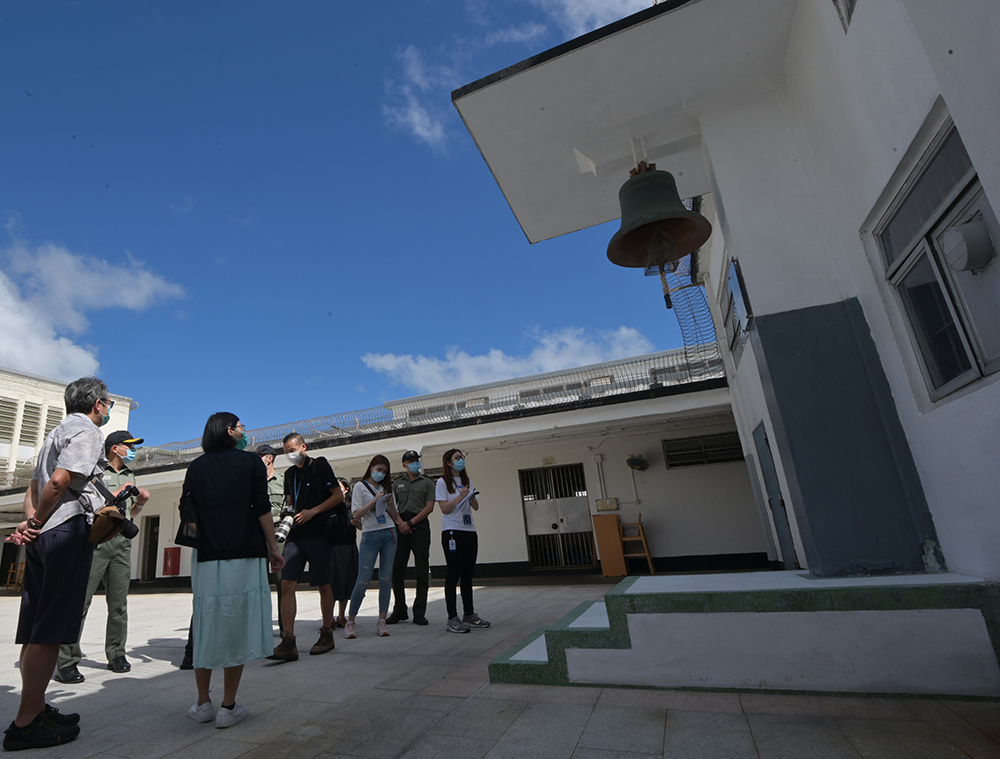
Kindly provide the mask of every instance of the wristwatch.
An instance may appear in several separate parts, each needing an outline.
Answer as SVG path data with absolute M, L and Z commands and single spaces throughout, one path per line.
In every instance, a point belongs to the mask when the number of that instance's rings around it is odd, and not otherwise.
M 409 526 L 412 530 L 414 526 L 412 521 L 411 519 L 407 519 L 406 522 L 408 526 Z
M 43 527 L 44 523 L 37 520 L 32 516 L 26 520 L 28 528 L 37 530 Z

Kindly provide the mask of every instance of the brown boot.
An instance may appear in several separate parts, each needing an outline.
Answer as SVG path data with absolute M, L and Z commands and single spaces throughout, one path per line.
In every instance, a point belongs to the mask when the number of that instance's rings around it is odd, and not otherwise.
M 326 653 L 334 648 L 333 627 L 321 627 L 320 636 L 316 643 L 310 650 L 310 655 L 316 655 Z
M 296 639 L 294 635 L 283 635 L 281 642 L 274 650 L 273 654 L 267 657 L 268 659 L 286 661 L 296 661 L 298 658 L 298 653 L 296 645 Z

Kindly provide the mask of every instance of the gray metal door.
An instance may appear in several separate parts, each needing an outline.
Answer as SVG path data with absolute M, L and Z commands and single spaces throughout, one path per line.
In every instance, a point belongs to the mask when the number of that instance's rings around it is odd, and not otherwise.
M 767 495 L 768 505 L 772 513 L 779 544 L 783 566 L 787 569 L 794 569 L 799 566 L 795 555 L 794 546 L 778 479 L 765 428 L 762 420 L 753 432 L 753 436 Z
M 591 519 L 582 463 L 519 471 L 530 564 L 533 569 L 595 566 Z

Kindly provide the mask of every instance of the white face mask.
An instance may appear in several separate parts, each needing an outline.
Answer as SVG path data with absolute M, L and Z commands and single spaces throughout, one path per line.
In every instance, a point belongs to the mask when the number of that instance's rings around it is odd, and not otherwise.
M 293 451 L 286 454 L 289 461 L 292 465 L 297 465 L 302 459 L 302 454 L 298 451 Z

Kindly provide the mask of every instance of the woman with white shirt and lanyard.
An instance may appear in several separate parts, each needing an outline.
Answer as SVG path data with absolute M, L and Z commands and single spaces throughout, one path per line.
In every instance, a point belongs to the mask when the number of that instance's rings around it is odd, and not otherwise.
M 405 524 L 397 512 L 390 488 L 383 487 L 382 482 L 387 480 L 390 470 L 389 460 L 384 456 L 376 455 L 369 464 L 361 481 L 355 484 L 351 500 L 353 517 L 361 522 L 362 536 L 358 550 L 359 556 L 358 578 L 352 594 L 344 637 L 348 639 L 356 638 L 355 619 L 371 580 L 376 560 L 378 560 L 379 600 L 379 617 L 376 630 L 378 637 L 389 637 L 386 619 L 391 598 L 391 581 L 396 545 L 394 525 Z
M 445 597 L 448 616 L 447 631 L 457 633 L 468 633 L 471 628 L 488 628 L 491 624 L 477 615 L 474 608 L 472 583 L 478 551 L 478 539 L 472 513 L 479 508 L 478 493 L 470 479 L 465 464 L 465 455 L 458 449 L 449 449 L 443 456 L 443 476 L 437 480 L 435 498 L 442 511 L 442 541 L 447 567 L 445 586 Z M 460 620 L 457 611 L 456 586 L 460 583 L 464 615 Z

